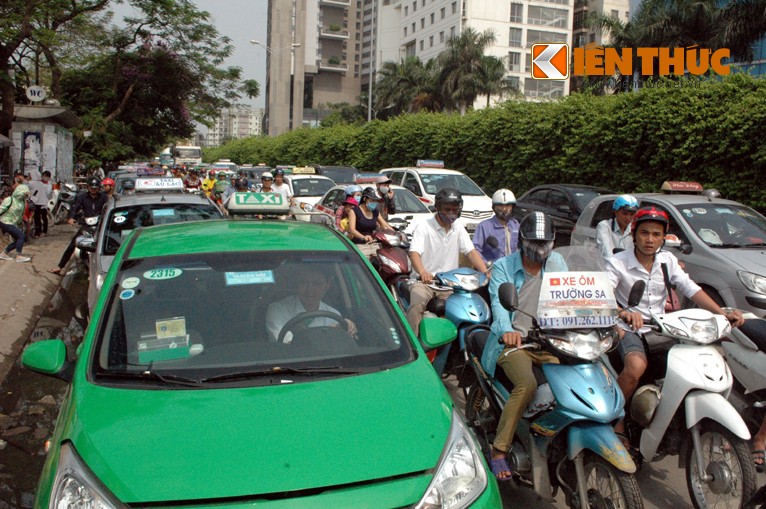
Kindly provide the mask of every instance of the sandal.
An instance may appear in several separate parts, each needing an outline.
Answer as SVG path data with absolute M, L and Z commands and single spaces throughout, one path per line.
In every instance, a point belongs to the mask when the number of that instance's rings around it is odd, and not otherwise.
M 493 474 L 498 481 L 508 481 L 512 479 L 512 472 L 510 467 L 505 457 L 505 456 L 499 458 L 491 459 L 490 464 L 490 469 Z M 511 474 L 506 477 L 500 477 L 501 472 L 508 472 Z
M 762 473 L 766 472 L 766 451 L 763 449 L 756 449 L 751 451 L 751 455 L 757 472 Z

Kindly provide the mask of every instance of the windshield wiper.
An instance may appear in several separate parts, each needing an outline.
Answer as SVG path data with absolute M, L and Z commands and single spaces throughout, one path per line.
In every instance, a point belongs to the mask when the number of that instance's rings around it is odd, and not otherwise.
M 758 243 L 753 243 L 744 245 L 743 247 L 762 247 L 766 246 L 766 242 L 760 242 Z
M 201 383 L 214 383 L 241 379 L 254 378 L 286 374 L 313 375 L 321 374 L 358 375 L 359 371 L 345 369 L 338 367 L 314 367 L 300 368 L 275 366 L 270 368 L 262 370 L 246 371 L 233 372 L 202 379 Z
M 719 248 L 739 248 L 743 247 L 743 246 L 739 244 L 729 243 L 716 244 L 718 243 L 714 244 L 709 244 L 710 247 Z
M 124 371 L 102 371 L 97 373 L 98 376 L 113 378 L 151 380 L 160 381 L 172 385 L 193 386 L 197 386 L 201 385 L 200 380 L 177 375 L 165 374 L 161 374 L 155 371 L 136 371 L 132 372 Z

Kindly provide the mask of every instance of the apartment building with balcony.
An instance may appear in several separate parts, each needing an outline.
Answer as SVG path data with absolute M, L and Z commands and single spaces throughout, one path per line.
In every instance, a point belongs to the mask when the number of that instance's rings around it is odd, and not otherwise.
M 224 110 L 219 117 L 215 119 L 214 123 L 208 130 L 206 141 L 206 146 L 213 147 L 219 146 L 231 139 L 235 139 L 261 135 L 262 131 L 263 109 L 255 108 L 236 107 Z

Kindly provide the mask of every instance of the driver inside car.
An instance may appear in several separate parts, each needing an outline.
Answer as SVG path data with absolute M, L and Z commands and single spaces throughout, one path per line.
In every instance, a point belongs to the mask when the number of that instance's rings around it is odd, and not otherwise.
M 266 314 L 266 327 L 268 331 L 270 341 L 277 341 L 281 330 L 289 321 L 303 313 L 318 312 L 324 312 L 333 313 L 340 318 L 340 312 L 336 309 L 322 301 L 331 284 L 326 274 L 321 270 L 310 270 L 305 267 L 296 269 L 297 293 L 269 305 Z M 341 323 L 336 319 L 324 316 L 311 319 L 307 317 L 308 327 L 340 327 Z M 356 325 L 350 319 L 344 319 L 347 332 L 353 337 L 357 332 Z M 293 335 L 290 331 L 284 335 L 283 343 L 292 343 Z

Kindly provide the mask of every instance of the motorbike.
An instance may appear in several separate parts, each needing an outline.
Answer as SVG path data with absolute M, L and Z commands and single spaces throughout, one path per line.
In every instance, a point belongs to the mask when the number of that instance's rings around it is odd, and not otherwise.
M 731 328 L 725 317 L 702 309 L 687 309 L 653 316 L 647 324 L 653 334 L 642 334 L 649 365 L 630 403 L 629 414 L 625 421 L 626 434 L 639 464 L 643 461 L 657 461 L 668 455 L 679 455 L 679 467 L 684 467 L 688 491 L 693 505 L 697 509 L 720 506 L 743 507 L 756 491 L 755 471 L 748 442 L 750 434 L 744 420 L 728 400 L 733 381 L 731 372 L 723 356 L 713 344 L 730 332 Z
M 96 243 L 96 235 L 100 217 L 98 216 L 85 217 L 85 224 L 81 226 L 79 234 L 76 240 L 76 244 L 79 256 L 83 263 L 86 269 L 89 267 L 90 258 L 89 253 L 93 251 Z
M 518 424 L 509 457 L 509 463 L 517 486 L 533 490 L 542 499 L 552 502 L 561 488 L 567 505 L 574 509 L 619 507 L 629 509 L 641 509 L 643 503 L 634 474 L 637 468 L 631 456 L 612 428 L 624 415 L 624 399 L 615 378 L 599 357 L 612 346 L 617 306 L 600 257 L 578 257 L 575 252 L 587 249 L 566 247 L 555 251 L 563 256 L 568 270 L 580 272 L 545 272 L 537 315 L 519 309 L 517 289 L 512 283 L 502 283 L 498 289 L 498 298 L 505 309 L 531 317 L 532 325 L 522 349 L 540 349 L 555 356 L 560 361 L 533 367 L 539 387 Z M 491 374 L 480 361 L 491 336 L 488 331 L 477 330 L 468 335 L 466 346 L 468 362 L 477 377 L 468 390 L 465 414 L 489 461 L 499 419 L 513 387 L 501 368 Z M 583 287 L 574 287 L 572 295 L 559 293 L 557 298 L 545 298 L 572 277 L 589 283 L 589 297 L 577 297 L 576 292 L 585 291 Z M 591 263 L 602 266 L 594 271 Z
M 396 300 L 398 301 L 398 293 L 396 289 L 398 282 L 409 278 L 410 273 L 412 269 L 410 260 L 407 251 L 409 243 L 403 235 L 397 231 L 391 230 L 377 230 L 372 235 L 374 239 L 380 246 L 376 253 L 372 256 L 370 261 L 383 280 Z
M 729 399 L 742 416 L 752 434 L 756 433 L 766 414 L 766 319 L 762 319 L 751 313 L 743 313 L 746 322 L 741 326 L 733 329 L 722 343 L 724 357 L 734 377 L 734 385 Z
M 77 186 L 71 183 L 61 183 L 59 189 L 54 190 L 54 195 L 48 207 L 53 219 L 53 224 L 61 224 L 66 221 L 76 198 L 78 191 Z

